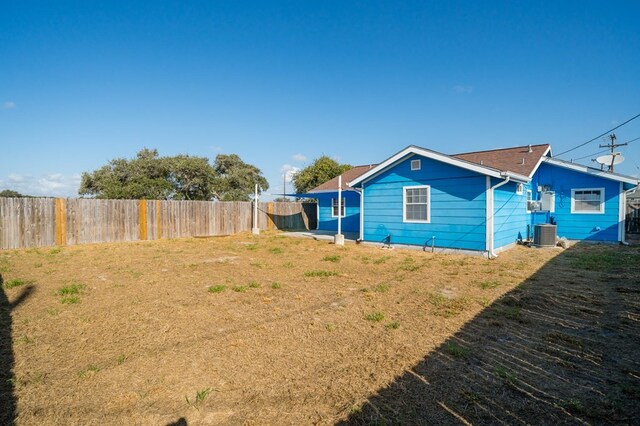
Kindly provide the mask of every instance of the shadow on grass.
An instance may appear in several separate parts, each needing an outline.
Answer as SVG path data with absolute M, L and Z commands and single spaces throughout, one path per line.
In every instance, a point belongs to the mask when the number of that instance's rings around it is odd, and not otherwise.
M 14 393 L 14 378 L 13 373 L 14 359 L 12 343 L 12 328 L 11 311 L 29 297 L 33 290 L 33 286 L 29 286 L 23 289 L 20 294 L 14 301 L 10 303 L 5 293 L 3 286 L 4 281 L 0 273 L 0 425 L 14 425 L 16 414 L 16 401 Z
M 585 422 L 601 424 L 632 424 L 640 419 L 640 264 L 640 248 L 612 246 L 576 245 L 554 258 L 528 279 L 487 308 L 415 366 L 367 399 L 362 406 L 352 408 L 348 418 L 340 425 L 387 424 L 581 424 Z

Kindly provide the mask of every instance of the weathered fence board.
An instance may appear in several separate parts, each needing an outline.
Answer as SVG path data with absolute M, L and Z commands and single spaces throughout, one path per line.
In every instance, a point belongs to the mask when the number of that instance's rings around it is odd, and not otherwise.
M 0 198 L 0 248 L 13 248 L 32 247 L 51 246 L 55 244 L 55 199 L 47 198 Z
M 149 240 L 168 238 L 227 235 L 251 230 L 253 222 L 253 202 L 172 201 L 162 200 L 115 200 L 32 198 L 0 198 L 0 249 L 126 241 Z M 315 209 L 297 202 L 274 203 L 260 202 L 258 206 L 258 227 L 263 230 L 272 229 L 309 229 L 309 224 L 315 224 Z

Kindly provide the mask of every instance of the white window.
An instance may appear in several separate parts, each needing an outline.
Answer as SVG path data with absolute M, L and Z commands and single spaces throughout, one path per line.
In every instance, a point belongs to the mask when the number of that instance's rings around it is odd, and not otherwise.
M 532 192 L 531 190 L 527 190 L 526 193 L 526 209 L 527 213 L 531 213 L 533 210 L 531 205 L 532 201 Z
M 584 188 L 580 189 L 572 189 L 571 194 L 571 213 L 580 213 L 595 214 L 604 213 L 604 188 Z
M 332 217 L 338 217 L 338 199 L 336 198 L 332 198 Z M 340 215 L 341 217 L 345 217 L 345 210 L 346 198 L 342 197 L 342 203 L 340 207 Z
M 413 171 L 417 170 L 421 170 L 421 160 L 419 159 L 415 159 L 417 160 L 411 160 L 411 170 Z
M 412 186 L 403 188 L 403 222 L 411 222 L 430 223 L 430 186 L 425 185 L 423 186 Z
M 516 186 L 516 194 L 519 195 L 523 195 L 523 191 L 524 187 L 522 183 L 517 183 Z

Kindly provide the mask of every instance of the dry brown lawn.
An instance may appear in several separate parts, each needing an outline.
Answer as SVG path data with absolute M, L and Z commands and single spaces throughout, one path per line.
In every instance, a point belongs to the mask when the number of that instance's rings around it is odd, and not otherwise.
M 259 237 L 245 234 L 228 237 L 95 245 L 0 252 L 0 269 L 4 282 L 0 297 L 1 356 L 0 423 L 85 425 L 96 424 L 347 424 L 634 423 L 640 415 L 640 328 L 640 252 L 634 247 L 578 246 L 564 251 L 514 248 L 494 260 L 356 245 L 339 246 L 265 232 Z

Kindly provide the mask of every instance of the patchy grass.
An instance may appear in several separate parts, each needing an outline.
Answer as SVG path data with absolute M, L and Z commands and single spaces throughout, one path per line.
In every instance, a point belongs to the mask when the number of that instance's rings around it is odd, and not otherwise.
M 323 241 L 282 238 L 266 231 L 257 238 L 247 234 L 228 237 L 66 247 L 52 256 L 48 249 L 2 251 L 0 265 L 10 269 L 3 278 L 29 278 L 38 284 L 30 293 L 24 285 L 4 292 L 9 306 L 0 322 L 11 322 L 11 332 L 0 349 L 13 353 L 13 369 L 6 377 L 12 384 L 11 399 L 0 398 L 0 420 L 11 403 L 16 405 L 17 424 L 103 424 L 171 424 L 182 418 L 189 424 L 342 424 L 448 424 L 453 412 L 472 424 L 511 424 L 520 420 L 535 424 L 622 424 L 638 417 L 637 349 L 640 344 L 636 326 L 640 296 L 638 291 L 640 250 L 633 247 L 595 246 L 570 248 L 563 252 L 515 247 L 494 260 L 398 249 L 381 251 L 378 246 L 350 245 L 345 252 Z M 581 258 L 590 253 L 621 259 L 590 269 L 576 267 L 574 254 Z M 71 295 L 57 292 L 73 283 L 87 285 Z M 217 285 L 225 285 L 224 295 L 207 295 Z M 72 307 L 59 304 L 62 297 L 77 301 Z M 488 290 L 479 283 L 496 281 L 501 284 Z M 246 287 L 243 294 L 234 294 L 235 286 Z M 321 259 L 338 255 L 338 262 Z
M 338 255 L 330 255 L 323 257 L 322 260 L 323 261 L 336 263 L 340 261 L 341 257 Z
M 31 285 L 35 283 L 35 281 L 33 280 L 26 280 L 18 278 L 14 279 L 13 279 L 6 281 L 5 280 L 2 284 L 2 288 L 7 289 L 18 287 L 25 285 Z
M 239 285 L 237 286 L 232 287 L 233 292 L 244 293 L 248 290 L 248 287 L 246 286 Z
M 325 277 L 336 276 L 339 274 L 338 273 L 334 271 L 322 270 L 314 270 L 310 271 L 306 271 L 304 274 L 305 277 Z
M 498 281 L 494 280 L 489 280 L 487 281 L 483 281 L 479 283 L 480 288 L 485 289 L 493 289 L 501 285 L 500 284 Z
M 400 327 L 400 323 L 396 321 L 392 322 L 385 324 L 385 328 L 390 330 L 394 330 L 399 328 Z
M 365 315 L 364 319 L 368 321 L 377 322 L 383 321 L 385 318 L 384 312 L 375 312 Z
M 445 346 L 445 351 L 450 355 L 457 358 L 461 358 L 467 356 L 467 355 L 469 351 L 464 347 L 460 345 L 455 342 L 452 341 L 447 343 Z
M 430 293 L 427 299 L 434 309 L 434 314 L 443 317 L 448 318 L 456 316 L 465 311 L 470 305 L 471 300 L 466 297 L 448 297 L 439 293 Z
M 71 282 L 57 291 L 56 294 L 60 296 L 67 296 L 80 294 L 81 291 L 86 287 L 85 284 L 77 282 Z
M 85 378 L 94 375 L 100 371 L 100 368 L 95 364 L 91 364 L 86 367 L 86 368 L 79 371 L 78 376 L 81 378 Z
M 280 247 L 273 247 L 268 249 L 271 254 L 279 255 L 284 253 L 284 250 Z
M 254 280 L 249 282 L 248 287 L 254 289 L 259 288 L 262 286 L 256 281 Z
M 208 292 L 211 293 L 221 293 L 225 291 L 227 287 L 224 285 L 215 285 L 213 286 L 209 286 L 208 288 Z

